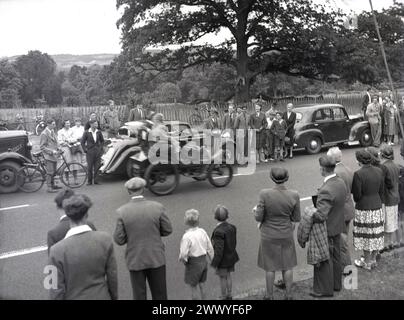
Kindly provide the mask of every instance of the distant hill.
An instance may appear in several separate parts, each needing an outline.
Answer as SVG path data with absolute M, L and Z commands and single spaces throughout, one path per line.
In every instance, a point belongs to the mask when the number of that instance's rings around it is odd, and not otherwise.
M 60 69 L 70 69 L 72 65 L 85 66 L 87 67 L 95 64 L 102 65 L 109 65 L 112 61 L 118 54 L 95 54 L 81 55 L 61 54 L 56 55 L 52 55 L 52 57 L 55 61 Z
M 118 54 L 91 54 L 83 55 L 61 54 L 51 55 L 57 65 L 58 69 L 63 70 L 69 70 L 73 65 L 84 66 L 88 67 L 95 64 L 100 65 L 109 65 L 112 61 Z M 19 56 L 8 57 L 8 61 L 15 61 Z

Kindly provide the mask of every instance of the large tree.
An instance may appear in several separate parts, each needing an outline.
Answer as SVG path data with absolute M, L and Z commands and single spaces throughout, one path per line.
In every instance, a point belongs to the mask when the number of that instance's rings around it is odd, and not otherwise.
M 249 87 L 257 75 L 266 72 L 281 72 L 287 74 L 325 80 L 333 73 L 338 55 L 336 48 L 337 35 L 343 29 L 339 13 L 327 9 L 321 5 L 316 5 L 310 0 L 173 0 L 169 1 L 147 0 L 117 0 L 117 7 L 125 9 L 117 25 L 121 27 L 123 53 L 129 58 L 134 70 L 160 72 L 182 69 L 205 63 L 220 62 L 234 66 L 237 72 L 237 78 L 235 82 L 236 99 L 243 102 L 249 98 Z M 208 34 L 220 32 L 226 28 L 231 36 L 217 45 L 207 44 L 199 46 L 192 43 Z M 177 50 L 164 49 L 164 45 L 179 44 Z M 157 50 L 149 49 L 157 46 Z
M 20 104 L 19 91 L 22 87 L 22 82 L 18 73 L 13 64 L 8 61 L 4 59 L 5 60 L 0 60 L 0 108 L 11 108 L 15 107 Z
M 15 65 L 22 79 L 23 85 L 20 91 L 20 94 L 22 102 L 27 105 L 34 105 L 36 100 L 44 98 L 48 98 L 47 103 L 53 104 L 61 99 L 54 99 L 55 96 L 59 95 L 61 83 L 56 75 L 56 64 L 52 57 L 45 53 L 41 53 L 40 51 L 29 51 L 28 55 L 23 55 L 17 58 Z M 55 94 L 51 93 L 54 90 L 59 91 Z

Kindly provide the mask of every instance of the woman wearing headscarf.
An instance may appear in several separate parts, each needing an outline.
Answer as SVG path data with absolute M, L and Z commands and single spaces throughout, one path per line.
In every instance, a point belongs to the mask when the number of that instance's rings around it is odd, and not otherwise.
M 118 297 L 117 268 L 112 239 L 107 233 L 99 231 L 93 231 L 87 224 L 88 211 L 92 204 L 90 199 L 84 195 L 75 195 L 63 201 L 63 207 L 67 216 L 70 220 L 70 229 L 63 240 L 55 244 L 50 248 L 49 259 L 49 265 L 54 267 L 57 271 L 57 276 L 56 287 L 51 286 L 50 293 L 50 298 L 54 300 L 116 300 Z
M 372 155 L 366 150 L 356 151 L 356 156 L 360 169 L 354 173 L 352 191 L 355 203 L 355 212 L 353 234 L 354 246 L 356 250 L 363 250 L 364 254 L 363 258 L 355 260 L 355 265 L 370 270 L 376 266 L 376 253 L 383 248 L 384 242 L 384 214 L 382 208 L 382 202 L 384 181 L 383 174 L 381 169 L 371 165 Z
M 285 168 L 275 167 L 270 170 L 270 176 L 272 180 L 276 184 L 273 188 L 260 190 L 258 205 L 254 208 L 255 220 L 260 223 L 261 238 L 258 256 L 258 266 L 266 272 L 266 294 L 265 299 L 269 300 L 273 300 L 273 288 L 276 271 L 282 271 L 283 278 L 286 288 L 286 292 L 285 299 L 290 300 L 292 299 L 293 268 L 297 265 L 297 261 L 294 238 L 293 239 L 294 223 L 300 221 L 300 198 L 298 192 L 287 188 L 285 184 L 289 177 L 288 172 Z

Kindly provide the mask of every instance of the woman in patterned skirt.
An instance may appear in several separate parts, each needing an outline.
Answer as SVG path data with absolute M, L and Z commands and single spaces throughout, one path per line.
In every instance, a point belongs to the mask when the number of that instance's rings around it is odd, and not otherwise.
M 354 246 L 356 250 L 363 250 L 364 257 L 355 261 L 355 265 L 370 270 L 376 266 L 376 253 L 384 247 L 384 214 L 382 208 L 382 201 L 384 182 L 382 170 L 371 165 L 372 156 L 369 152 L 362 150 L 356 152 L 356 158 L 360 167 L 354 174 L 352 189 L 354 200 L 356 204 L 355 208 L 354 227 L 353 231 L 354 241 Z

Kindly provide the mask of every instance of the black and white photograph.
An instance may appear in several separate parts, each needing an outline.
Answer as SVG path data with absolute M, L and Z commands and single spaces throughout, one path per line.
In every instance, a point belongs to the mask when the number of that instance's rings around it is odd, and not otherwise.
M 258 300 L 265 310 L 275 304 L 266 300 L 404 300 L 404 0 L 0 0 L 0 300 L 100 300 L 153 300 L 146 311 L 152 317 L 174 316 L 180 318 L 205 314 L 246 316 L 257 311 Z M 170 299 L 181 301 L 170 307 Z

